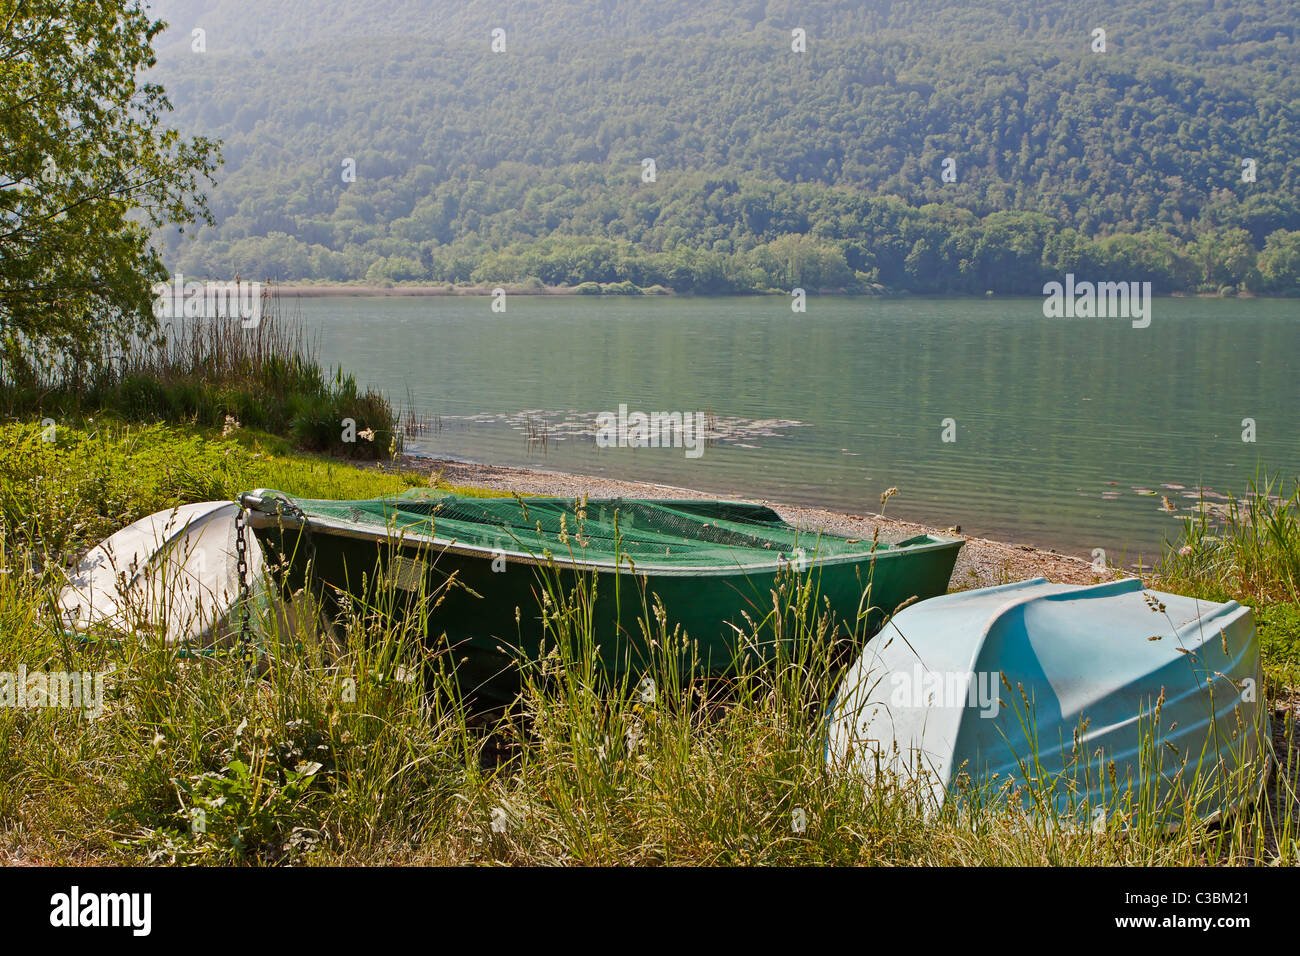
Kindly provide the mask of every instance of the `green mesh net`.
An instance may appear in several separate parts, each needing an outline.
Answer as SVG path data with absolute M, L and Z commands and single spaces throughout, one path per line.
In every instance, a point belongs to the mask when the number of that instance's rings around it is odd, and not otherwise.
M 570 555 L 582 562 L 605 563 L 626 555 L 639 565 L 694 567 L 737 567 L 806 559 L 809 563 L 832 557 L 868 555 L 874 549 L 870 539 L 858 540 L 795 528 L 766 506 L 734 502 L 703 500 L 582 499 L 562 498 L 468 498 L 451 495 L 435 497 L 418 490 L 390 498 L 353 501 L 288 499 L 309 521 L 316 519 L 392 536 L 426 535 L 461 546 L 567 559 Z M 888 550 L 882 543 L 874 546 L 875 551 Z

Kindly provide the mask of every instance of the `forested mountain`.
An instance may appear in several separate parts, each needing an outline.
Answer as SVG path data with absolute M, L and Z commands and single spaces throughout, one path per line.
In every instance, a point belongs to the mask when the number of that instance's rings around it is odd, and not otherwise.
M 249 274 L 286 280 L 627 282 L 705 292 L 787 288 L 886 288 L 942 292 L 1034 292 L 1063 271 L 1152 279 L 1161 290 L 1232 287 L 1282 293 L 1300 285 L 1300 88 L 1294 73 L 1300 0 L 1101 3 L 1029 0 L 733 2 L 715 0 L 475 2 L 384 0 L 362 4 L 174 0 L 152 6 L 172 27 L 160 37 L 157 75 L 176 105 L 175 126 L 224 140 L 225 165 L 210 199 L 217 226 L 164 239 L 171 265 L 189 274 Z M 791 51 L 794 28 L 806 31 L 807 52 Z M 1106 52 L 1093 52 L 1095 28 L 1106 30 Z M 504 53 L 490 49 L 495 28 L 504 30 Z M 1255 160 L 1255 182 L 1242 175 L 1246 159 Z M 654 182 L 644 181 L 645 159 L 654 159 Z M 942 179 L 949 158 L 957 181 Z

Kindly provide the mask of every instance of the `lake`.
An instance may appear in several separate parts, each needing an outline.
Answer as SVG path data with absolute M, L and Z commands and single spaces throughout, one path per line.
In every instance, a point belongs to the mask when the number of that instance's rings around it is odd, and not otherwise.
M 1219 506 L 1227 493 L 1241 494 L 1261 467 L 1293 478 L 1300 473 L 1300 302 L 1284 300 L 1167 298 L 1155 300 L 1148 329 L 1114 318 L 1044 319 L 1041 299 L 809 298 L 805 314 L 792 313 L 788 298 L 510 296 L 503 314 L 481 297 L 284 297 L 318 339 L 322 362 L 343 365 L 402 405 L 409 396 L 434 425 L 407 446 L 413 453 L 664 483 L 717 493 L 862 513 L 879 510 L 883 490 L 898 487 L 885 512 L 937 526 L 1088 555 L 1102 547 L 1112 563 L 1149 562 L 1202 502 Z M 706 413 L 712 438 L 697 458 L 681 447 L 601 447 L 596 440 L 597 414 L 630 411 Z M 1243 441 L 1243 419 L 1253 419 L 1255 442 Z

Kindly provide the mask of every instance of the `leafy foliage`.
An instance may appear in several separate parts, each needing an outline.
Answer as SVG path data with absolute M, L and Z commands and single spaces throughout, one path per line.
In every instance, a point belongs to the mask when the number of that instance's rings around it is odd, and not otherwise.
M 204 199 L 194 194 L 198 181 L 214 169 L 219 155 L 213 143 L 201 137 L 186 139 L 160 124 L 170 106 L 160 86 L 139 83 L 137 73 L 154 63 L 151 43 L 161 27 L 135 6 L 115 0 L 88 0 L 71 4 L 54 0 L 0 0 L 0 247 L 0 356 L 12 364 L 58 360 L 78 370 L 101 358 L 106 348 L 153 330 L 151 283 L 166 275 L 150 237 L 152 227 L 191 223 L 206 214 Z
M 210 198 L 218 225 L 189 237 L 166 236 L 168 254 L 183 272 L 341 281 L 631 283 L 707 293 L 790 288 L 1032 293 L 1066 270 L 1153 281 L 1159 291 L 1234 288 L 1277 294 L 1300 288 L 1300 99 L 1293 75 L 1298 0 L 1223 4 L 1011 2 L 749 4 L 548 3 L 503 17 L 495 5 L 389 2 L 312 20 L 313 2 L 259 18 L 256 33 L 235 21 L 236 4 L 164 4 L 181 29 L 204 23 L 221 54 L 197 55 L 175 40 L 158 70 L 180 102 L 179 123 L 229 143 L 225 180 Z M 489 53 L 489 27 L 507 30 L 507 53 Z M 790 52 L 790 28 L 808 30 L 808 53 Z M 1107 53 L 1089 52 L 1090 30 L 1108 28 Z M 956 160 L 957 183 L 941 182 L 941 161 Z M 640 179 L 645 157 L 656 159 L 656 182 Z M 1256 160 L 1258 181 L 1243 182 L 1242 161 Z M 340 175 L 345 158 L 356 161 L 355 183 Z

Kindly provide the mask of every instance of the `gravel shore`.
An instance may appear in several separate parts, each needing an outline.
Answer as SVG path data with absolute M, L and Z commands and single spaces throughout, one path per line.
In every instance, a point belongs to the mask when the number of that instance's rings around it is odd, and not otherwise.
M 1041 577 L 1061 583 L 1090 584 L 1123 576 L 1115 570 L 1100 574 L 1083 559 L 1030 547 L 963 535 L 955 529 L 937 529 L 877 514 L 857 515 L 761 500 L 792 524 L 848 537 L 870 539 L 879 528 L 880 540 L 888 543 L 923 533 L 962 537 L 966 543 L 960 553 L 950 585 L 951 589 L 965 589 Z M 410 456 L 403 458 L 402 468 L 436 476 L 446 483 L 542 495 L 565 496 L 667 498 L 705 498 L 718 497 L 689 489 L 651 483 L 627 481 L 533 469 L 523 469 Z

